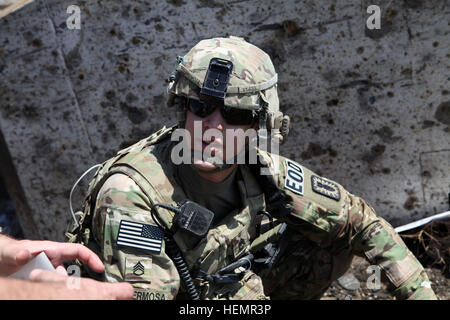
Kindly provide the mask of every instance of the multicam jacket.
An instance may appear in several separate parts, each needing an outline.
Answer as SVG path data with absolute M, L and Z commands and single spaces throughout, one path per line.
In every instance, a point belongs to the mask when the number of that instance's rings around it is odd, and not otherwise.
M 275 216 L 275 223 L 271 224 L 259 212 L 268 208 L 265 200 L 269 195 L 265 195 L 259 181 L 246 165 L 239 165 L 238 183 L 244 206 L 233 211 L 211 228 L 205 238 L 199 239 L 174 227 L 175 213 L 162 208 L 155 208 L 161 228 L 150 213 L 155 202 L 176 206 L 186 198 L 177 180 L 175 167 L 170 160 L 170 152 L 174 144 L 170 139 L 172 129 L 163 129 L 153 135 L 122 151 L 115 157 L 105 162 L 91 183 L 80 222 L 83 226 L 78 236 L 74 235 L 71 240 L 83 242 L 100 255 L 105 265 L 105 271 L 101 278 L 108 282 L 128 281 L 135 287 L 135 299 L 178 299 L 187 298 L 185 286 L 174 263 L 166 252 L 166 243 L 162 237 L 147 241 L 158 244 L 153 248 L 134 246 L 121 246 L 118 238 L 120 223 L 133 222 L 155 232 L 165 227 L 175 232 L 174 237 L 194 278 L 200 271 L 204 274 L 213 274 L 252 252 L 256 258 L 262 252 L 272 252 L 270 263 L 253 261 L 252 268 L 237 282 L 225 284 L 206 281 L 203 277 L 194 280 L 202 299 L 318 299 L 331 283 L 347 271 L 354 255 L 363 256 L 373 265 L 378 265 L 390 281 L 393 294 L 399 299 L 436 299 L 422 266 L 408 249 L 389 223 L 377 216 L 372 208 L 362 199 L 350 193 L 334 181 L 323 178 L 301 165 L 283 157 L 261 152 L 260 154 L 268 164 L 278 188 L 285 194 L 292 209 L 287 216 Z

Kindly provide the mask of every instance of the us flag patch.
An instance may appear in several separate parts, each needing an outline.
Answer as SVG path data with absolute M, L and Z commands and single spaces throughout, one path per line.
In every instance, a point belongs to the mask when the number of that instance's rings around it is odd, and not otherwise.
M 159 227 L 152 225 L 129 221 L 125 220 L 121 220 L 120 222 L 116 244 L 119 246 L 131 248 L 139 249 L 159 254 L 161 252 L 162 242 L 164 235 L 164 231 Z

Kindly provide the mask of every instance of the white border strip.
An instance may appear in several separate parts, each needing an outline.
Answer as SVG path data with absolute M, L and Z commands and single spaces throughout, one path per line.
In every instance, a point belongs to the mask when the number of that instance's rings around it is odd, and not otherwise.
M 446 212 L 428 217 L 399 227 L 396 227 L 395 230 L 398 233 L 412 229 L 416 228 L 420 226 L 428 223 L 434 220 L 442 219 L 448 217 L 450 217 L 450 211 Z

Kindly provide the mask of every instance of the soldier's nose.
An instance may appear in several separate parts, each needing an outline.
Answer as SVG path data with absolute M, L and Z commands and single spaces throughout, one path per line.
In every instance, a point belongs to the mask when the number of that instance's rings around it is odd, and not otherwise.
M 216 108 L 213 113 L 203 119 L 204 129 L 206 130 L 211 128 L 221 130 L 223 130 L 225 120 L 224 120 L 222 116 L 219 108 Z

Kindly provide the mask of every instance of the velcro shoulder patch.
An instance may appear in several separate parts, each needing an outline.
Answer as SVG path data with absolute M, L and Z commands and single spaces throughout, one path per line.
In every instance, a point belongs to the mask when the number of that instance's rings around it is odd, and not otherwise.
M 304 195 L 304 172 L 301 166 L 297 163 L 285 158 L 286 170 L 285 188 L 299 195 Z
M 148 224 L 144 224 L 139 222 L 133 221 L 121 220 L 119 227 L 116 243 L 118 246 L 143 250 L 145 251 L 159 254 L 161 251 L 164 235 L 164 231 L 160 227 Z
M 312 175 L 311 178 L 311 186 L 313 191 L 317 193 L 337 201 L 339 201 L 341 197 L 339 187 L 334 183 L 328 180 L 318 176 Z

